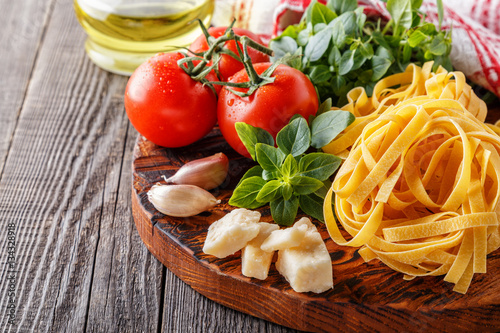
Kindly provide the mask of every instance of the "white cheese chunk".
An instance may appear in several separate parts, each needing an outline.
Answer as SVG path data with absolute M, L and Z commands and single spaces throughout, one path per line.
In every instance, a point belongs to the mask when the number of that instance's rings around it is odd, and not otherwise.
M 261 216 L 260 212 L 248 210 L 243 209 L 236 209 L 210 225 L 204 245 L 203 252 L 207 254 L 213 255 L 219 258 L 223 258 L 233 254 L 244 247 L 247 243 L 258 235 L 260 228 L 259 221 Z
M 302 218 L 291 228 L 298 228 L 306 225 L 307 229 L 306 233 L 301 243 L 297 246 L 278 251 L 278 259 L 276 263 L 276 267 L 280 274 L 284 276 L 291 286 L 297 292 L 309 292 L 320 293 L 333 288 L 333 279 L 331 259 L 325 244 L 320 234 L 308 218 Z
M 268 274 L 274 252 L 269 252 L 261 250 L 261 245 L 269 236 L 272 232 L 279 229 L 278 225 L 273 223 L 259 222 L 260 228 L 259 234 L 242 249 L 242 273 L 244 276 L 256 278 L 264 281 L 268 276 Z
M 262 250 L 271 252 L 297 246 L 300 245 L 306 234 L 308 227 L 307 225 L 298 225 L 300 226 L 273 231 L 269 237 L 265 240 L 261 246 Z

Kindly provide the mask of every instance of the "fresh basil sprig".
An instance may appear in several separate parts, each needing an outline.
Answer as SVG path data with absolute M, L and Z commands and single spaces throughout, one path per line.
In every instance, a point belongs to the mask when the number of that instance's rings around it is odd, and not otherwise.
M 434 60 L 434 69 L 441 65 L 448 70 L 452 69 L 449 57 L 451 49 L 451 31 L 441 31 L 443 7 L 442 0 L 437 0 L 439 19 L 439 29 L 433 24 L 425 21 L 425 17 L 419 10 L 423 0 L 385 0 L 391 19 L 387 22 L 370 20 L 363 12 L 363 8 L 357 6 L 357 0 L 330 0 L 324 5 L 314 0 L 307 8 L 299 24 L 288 26 L 282 34 L 271 41 L 269 45 L 274 51 L 276 60 L 286 55 L 302 55 L 302 61 L 296 60 L 288 64 L 305 73 L 317 88 L 321 101 L 332 98 L 334 105 L 341 106 L 347 103 L 346 95 L 354 87 L 363 86 L 370 96 L 375 83 L 382 78 L 396 73 L 403 72 L 410 62 L 421 66 L 425 62 Z
M 322 112 L 330 107 L 332 101 L 328 100 L 321 107 L 318 115 L 309 119 L 310 127 L 306 120 L 300 115 L 293 117 L 288 124 L 276 136 L 277 147 L 274 146 L 274 139 L 267 131 L 242 122 L 236 123 L 237 133 L 253 159 L 260 164 L 253 167 L 246 172 L 235 189 L 229 201 L 230 205 L 251 209 L 254 209 L 269 203 L 272 216 L 275 222 L 281 225 L 289 225 L 293 224 L 299 208 L 305 213 L 323 222 L 323 203 L 326 192 L 331 185 L 330 177 L 337 169 L 342 161 L 339 157 L 321 152 L 307 152 L 311 147 L 320 148 L 332 140 L 349 125 L 354 121 L 354 116 L 350 112 L 338 110 Z

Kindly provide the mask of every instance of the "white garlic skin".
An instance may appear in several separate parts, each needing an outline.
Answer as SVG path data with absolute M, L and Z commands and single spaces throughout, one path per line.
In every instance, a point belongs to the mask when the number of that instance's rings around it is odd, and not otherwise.
M 183 184 L 194 185 L 202 188 L 208 190 L 218 187 L 227 178 L 229 162 L 226 155 L 222 153 L 218 153 L 211 156 L 191 161 L 182 166 L 174 175 L 166 180 L 168 184 Z
M 192 185 L 164 185 L 156 184 L 147 193 L 149 200 L 157 210 L 166 215 L 177 217 L 187 217 L 196 215 L 213 207 L 220 202 L 209 192 L 199 187 Z

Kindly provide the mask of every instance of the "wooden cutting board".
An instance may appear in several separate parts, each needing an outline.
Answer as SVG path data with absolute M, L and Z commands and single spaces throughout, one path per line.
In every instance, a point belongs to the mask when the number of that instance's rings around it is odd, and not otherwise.
M 239 156 L 226 143 L 215 128 L 207 137 L 193 145 L 177 149 L 168 149 L 157 146 L 141 137 L 137 141 L 134 152 L 132 194 L 132 207 L 135 223 L 142 240 L 151 253 L 176 275 L 198 292 L 219 303 L 242 312 L 295 329 L 316 332 L 340 331 L 344 332 L 369 331 L 397 332 L 468 331 L 488 331 L 495 332 L 500 330 L 500 250 L 488 255 L 487 274 L 476 274 L 466 296 L 452 291 L 453 285 L 443 281 L 443 276 L 418 278 L 411 281 L 404 281 L 403 276 L 377 261 L 366 263 L 359 256 L 356 248 L 338 246 L 330 239 L 324 225 L 315 221 L 325 241 L 333 262 L 334 289 L 320 294 L 308 293 L 296 293 L 272 265 L 268 279 L 264 281 L 246 277 L 241 274 L 241 263 L 240 252 L 223 259 L 204 254 L 202 250 L 209 225 L 233 209 L 227 203 L 235 186 L 245 171 L 253 165 L 253 161 Z M 172 176 L 180 166 L 191 160 L 212 155 L 218 152 L 224 152 L 230 160 L 229 174 L 225 182 L 211 192 L 223 202 L 209 211 L 193 217 L 185 218 L 168 217 L 156 211 L 147 198 L 147 192 L 151 186 L 162 180 L 161 175 Z M 261 210 L 263 221 L 272 221 L 268 207 Z

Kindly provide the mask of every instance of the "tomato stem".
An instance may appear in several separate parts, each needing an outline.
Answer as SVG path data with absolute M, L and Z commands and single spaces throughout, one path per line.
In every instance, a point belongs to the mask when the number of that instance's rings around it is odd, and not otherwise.
M 269 56 L 273 56 L 273 51 L 265 46 L 258 43 L 246 36 L 239 36 L 235 34 L 232 28 L 235 22 L 235 19 L 225 31 L 225 33 L 217 38 L 211 36 L 201 20 L 198 20 L 209 47 L 208 50 L 202 53 L 195 53 L 190 51 L 194 56 L 186 56 L 176 62 L 193 80 L 200 81 L 208 85 L 214 90 L 213 84 L 222 85 L 238 88 L 248 88 L 247 92 L 237 92 L 230 89 L 233 93 L 243 96 L 248 96 L 252 94 L 261 86 L 275 81 L 271 76 L 276 66 L 273 66 L 273 71 L 266 71 L 260 76 L 253 67 L 252 61 L 248 53 L 248 47 L 252 48 Z M 221 54 L 226 54 L 242 62 L 247 73 L 250 81 L 240 84 L 232 84 L 225 82 L 210 82 L 205 78 L 208 73 L 214 70 L 220 80 L 220 75 L 218 69 L 218 64 Z M 224 48 L 225 43 L 234 39 L 237 48 L 238 54 L 230 51 Z M 208 64 L 212 61 L 212 66 Z M 195 61 L 198 64 L 194 65 Z
M 254 85 L 256 85 L 263 81 L 263 80 L 258 74 L 255 70 L 252 64 L 250 56 L 248 55 L 248 51 L 247 46 L 249 38 L 245 36 L 243 37 L 237 37 L 237 40 L 241 41 L 241 43 L 243 47 L 243 56 L 242 61 L 251 83 Z M 238 50 L 241 54 L 241 50 L 237 42 L 238 48 Z

